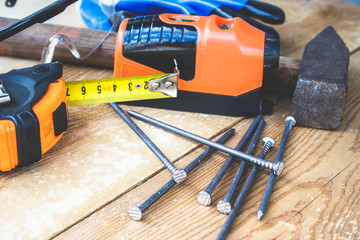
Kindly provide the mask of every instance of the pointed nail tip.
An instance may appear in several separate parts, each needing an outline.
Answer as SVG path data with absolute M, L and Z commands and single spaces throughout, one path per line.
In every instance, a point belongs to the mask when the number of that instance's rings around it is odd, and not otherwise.
M 260 209 L 257 213 L 257 219 L 260 220 L 261 220 L 262 216 L 263 218 L 263 213 Z

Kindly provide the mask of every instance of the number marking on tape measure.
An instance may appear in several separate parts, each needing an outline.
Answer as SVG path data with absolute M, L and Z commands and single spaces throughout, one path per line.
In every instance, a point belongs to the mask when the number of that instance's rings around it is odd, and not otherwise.
M 171 97 L 161 92 L 149 91 L 149 82 L 163 79 L 174 74 L 157 74 L 155 75 L 151 75 L 132 77 L 111 78 L 79 81 L 69 81 L 65 82 L 66 88 L 66 96 L 68 105 L 78 105 L 102 103 L 117 102 L 121 102 L 152 99 L 165 98 Z

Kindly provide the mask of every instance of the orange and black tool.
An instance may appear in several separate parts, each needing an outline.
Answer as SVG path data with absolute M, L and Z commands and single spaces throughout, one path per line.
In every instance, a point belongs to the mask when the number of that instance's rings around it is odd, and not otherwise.
M 67 106 L 66 99 L 65 84 L 62 78 L 62 63 L 58 62 L 42 64 L 27 68 L 15 70 L 0 75 L 0 171 L 8 171 L 18 166 L 25 166 L 31 164 L 40 160 L 42 155 L 45 153 L 58 142 L 68 126 Z M 1 41 L 19 32 L 36 23 L 44 21 L 60 13 L 69 5 L 77 0 L 59 0 L 46 7 L 0 30 L 0 41 Z
M 178 97 L 173 99 L 162 99 L 134 102 L 129 104 L 178 110 L 235 116 L 248 115 L 255 115 L 259 113 L 270 113 L 273 105 L 261 98 L 261 90 L 264 71 L 277 67 L 279 59 L 279 40 L 266 37 L 265 33 L 252 26 L 239 18 L 226 19 L 212 14 L 210 17 L 173 14 L 162 14 L 158 15 L 137 17 L 123 20 L 119 28 L 115 50 L 114 77 L 121 77 L 157 73 L 170 72 L 168 63 L 176 59 L 179 67 L 180 77 L 178 84 Z
M 1 154 L 0 161 L 0 171 L 8 171 L 18 166 L 25 166 L 40 160 L 42 155 L 57 143 L 67 128 L 68 123 L 65 84 L 62 78 L 62 65 L 59 61 L 54 63 L 42 64 L 27 68 L 17 70 L 13 70 L 4 74 L 0 74 L 0 80 L 3 84 L 0 94 L 5 99 L 0 106 L 0 150 Z

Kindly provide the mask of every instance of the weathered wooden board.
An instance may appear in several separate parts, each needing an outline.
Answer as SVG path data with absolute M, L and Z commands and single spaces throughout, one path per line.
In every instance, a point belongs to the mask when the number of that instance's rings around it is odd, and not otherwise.
M 47 153 L 41 161 L 31 166 L 0 175 L 1 195 L 0 239 L 46 239 L 56 235 L 58 239 L 194 239 L 215 238 L 225 220 L 225 216 L 218 214 L 214 206 L 208 207 L 200 206 L 196 200 L 197 192 L 204 189 L 226 158 L 225 154 L 217 153 L 189 176 L 188 182 L 176 187 L 146 212 L 143 222 L 133 222 L 127 215 L 127 208 L 131 205 L 141 203 L 171 177 L 169 173 L 131 130 L 112 110 L 107 104 L 90 106 L 69 107 L 70 128 L 57 145 Z M 267 171 L 261 171 L 255 184 L 230 235 L 229 239 L 250 238 L 326 238 L 334 236 L 359 238 L 354 229 L 358 225 L 359 211 L 357 206 L 359 185 L 358 171 L 359 147 L 359 68 L 360 58 L 357 52 L 351 59 L 349 98 L 343 124 L 338 131 L 331 132 L 297 127 L 292 133 L 284 159 L 286 167 L 275 187 L 268 213 L 262 221 L 257 221 L 255 215 L 266 181 Z M 281 51 L 283 55 L 300 58 L 306 42 L 328 25 L 333 25 L 342 37 L 352 52 L 360 47 L 359 6 L 335 0 L 327 1 L 271 1 L 285 10 L 287 14 L 287 23 L 276 27 L 281 36 Z M 250 124 L 251 119 L 236 118 L 143 108 L 124 107 L 130 108 L 206 137 L 216 136 L 221 131 L 235 125 L 237 134 L 228 144 L 233 147 Z M 192 142 L 137 121 L 139 125 L 170 159 L 179 167 L 183 167 L 205 149 Z M 267 125 L 263 136 L 273 136 L 279 145 L 285 116 L 290 113 L 291 99 L 273 97 L 276 101 L 274 115 L 266 117 Z M 109 70 L 64 65 L 64 80 L 110 77 L 113 73 Z M 14 68 L 26 67 L 38 62 L 0 57 L 0 71 L 4 72 Z M 223 197 L 236 169 L 232 169 L 224 178 L 213 195 L 215 203 Z M 269 154 L 270 161 L 276 156 L 274 151 Z M 326 210 L 324 204 L 331 206 Z
M 260 172 L 250 193 L 235 222 L 228 239 L 357 239 L 360 213 L 358 205 L 359 197 L 360 141 L 360 109 L 359 94 L 360 88 L 359 73 L 360 51 L 351 58 L 350 88 L 347 108 L 341 128 L 336 131 L 327 131 L 298 127 L 293 130 L 283 159 L 287 167 L 276 183 L 268 211 L 262 221 L 256 220 L 256 213 L 266 184 L 268 172 L 264 169 Z M 127 213 L 129 205 L 139 205 L 167 181 L 165 170 L 161 172 L 142 184 L 56 237 L 58 239 L 215 239 L 227 217 L 216 212 L 216 203 L 224 197 L 238 164 L 233 164 L 234 168 L 226 174 L 213 194 L 213 204 L 208 207 L 199 205 L 196 199 L 197 193 L 205 188 L 225 160 L 226 155 L 217 153 L 193 172 L 185 183 L 175 187 L 144 213 L 143 221 L 138 222 L 131 220 Z M 289 99 L 281 99 L 275 110 L 275 115 L 265 117 L 267 124 L 263 136 L 273 136 L 278 146 L 282 133 L 284 117 L 290 112 Z M 233 147 L 245 131 L 251 120 L 244 120 L 235 126 L 236 136 L 228 143 Z M 206 148 L 200 148 L 180 160 L 177 164 L 185 166 Z M 277 152 L 271 151 L 267 159 L 273 160 Z
M 98 105 L 69 107 L 69 128 L 58 144 L 45 154 L 42 160 L 30 166 L 7 173 L 2 173 L 0 177 L 3 186 L 7 186 L 0 189 L 0 196 L 4 196 L 1 207 L 2 213 L 0 220 L 8 224 L 0 226 L 0 235 L 3 233 L 7 235 L 33 239 L 46 238 L 74 223 L 147 178 L 161 169 L 163 165 L 130 128 L 116 114 L 107 104 Z M 210 137 L 238 122 L 238 118 L 191 113 L 140 108 L 131 108 L 145 113 L 206 137 Z M 141 128 L 159 147 L 171 161 L 175 161 L 181 156 L 192 150 L 197 144 L 188 140 L 176 138 L 172 135 L 156 128 L 139 122 Z M 110 75 L 109 71 L 96 69 L 73 67 L 65 67 L 64 77 L 70 80 L 80 78 L 99 78 Z
M 275 27 L 279 31 L 281 39 L 281 55 L 290 57 L 301 58 L 305 44 L 311 40 L 315 36 L 328 26 L 333 26 L 342 38 L 351 52 L 359 48 L 360 46 L 360 34 L 359 15 L 359 6 L 339 0 L 320 0 L 308 1 L 302 0 L 288 1 L 277 0 L 273 1 L 267 1 L 284 9 L 286 13 L 286 23 Z
M 303 239 L 307 238 L 316 239 L 360 239 L 359 226 L 360 211 L 359 207 L 360 195 L 360 171 L 360 127 L 360 100 L 359 96 L 360 84 L 360 53 L 359 51 L 351 57 L 349 87 L 349 92 L 344 122 L 338 132 L 330 135 L 331 141 L 325 140 L 334 144 L 325 147 L 325 141 L 319 146 L 329 150 L 321 156 L 327 166 L 323 168 L 323 172 L 329 173 L 329 168 L 339 168 L 338 173 L 326 179 L 321 176 L 324 174 L 316 174 L 320 181 L 326 183 L 325 185 L 319 185 L 314 182 L 313 186 L 308 184 L 301 187 L 305 190 L 310 189 L 317 191 L 317 193 L 313 200 L 309 203 L 297 214 L 290 219 L 289 224 L 294 227 L 283 233 L 279 239 L 299 238 Z

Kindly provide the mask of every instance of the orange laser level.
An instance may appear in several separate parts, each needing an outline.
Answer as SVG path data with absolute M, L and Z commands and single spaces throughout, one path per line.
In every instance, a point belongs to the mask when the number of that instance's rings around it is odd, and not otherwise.
M 137 105 L 196 112 L 234 116 L 249 115 L 271 112 L 271 105 L 261 97 L 261 90 L 264 70 L 272 69 L 278 66 L 279 56 L 279 39 L 267 38 L 264 33 L 239 18 L 228 19 L 213 15 L 208 17 L 173 14 L 161 14 L 150 16 L 143 16 L 124 20 L 121 24 L 118 32 L 115 50 L 114 77 L 120 77 L 168 72 L 169 63 L 173 58 L 177 60 L 180 73 L 180 78 L 178 84 L 178 97 L 173 99 L 160 99 L 137 102 L 131 102 L 132 105 Z

